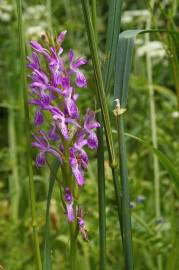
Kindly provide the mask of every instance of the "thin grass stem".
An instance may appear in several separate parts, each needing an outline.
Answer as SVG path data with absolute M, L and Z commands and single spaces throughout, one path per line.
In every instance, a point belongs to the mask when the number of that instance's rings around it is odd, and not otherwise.
M 99 245 L 100 243 L 99 252 L 99 269 L 101 270 L 105 270 L 106 268 L 106 223 L 105 202 L 105 178 L 104 157 L 104 149 L 103 134 L 103 130 L 102 115 L 100 111 L 97 115 L 97 120 L 100 124 L 100 128 L 98 130 L 97 128 L 98 145 L 97 158 L 98 178 L 98 197 L 99 217 Z M 96 7 L 96 0 L 92 0 L 91 3 L 92 19 L 93 27 L 95 35 L 97 42 L 97 27 L 96 20 L 97 16 Z
M 105 200 L 105 177 L 104 158 L 104 149 L 103 134 L 102 117 L 101 113 L 100 113 L 97 118 L 97 119 L 101 126 L 98 130 L 97 128 L 98 144 L 97 160 L 98 164 L 98 189 L 99 217 L 99 232 L 100 252 L 100 261 L 99 265 L 100 265 L 99 269 L 101 270 L 106 269 L 106 216 L 105 209 L 106 205 Z
M 155 104 L 154 95 L 153 82 L 152 61 L 151 59 L 149 50 L 147 50 L 146 59 L 147 72 L 147 76 L 149 92 L 149 97 L 150 117 L 151 131 L 152 139 L 152 143 L 153 147 L 157 148 L 158 146 L 157 132 L 156 115 Z M 156 219 L 158 219 L 161 217 L 160 202 L 160 178 L 159 163 L 158 158 L 154 153 L 153 156 L 154 176 L 154 184 L 155 204 L 155 211 Z M 162 264 L 162 256 L 158 254 L 157 259 L 158 270 L 162 270 L 163 269 Z M 151 29 L 151 18 L 150 13 L 147 20 L 147 29 Z M 147 33 L 145 37 L 145 41 L 146 45 L 150 43 L 150 37 L 148 33 Z M 160 239 L 161 237 L 161 231 L 159 230 L 157 234 Z
M 70 235 L 70 270 L 74 270 L 78 269 L 76 267 L 76 258 L 77 242 L 77 236 L 75 232 L 74 224 L 72 222 L 70 225 L 69 223 Z
M 50 0 L 46 0 L 47 14 L 48 29 L 50 33 L 51 37 L 53 34 L 52 19 L 51 12 L 52 14 L 52 1 Z
M 25 53 L 25 44 L 23 28 L 22 9 L 22 4 L 21 0 L 17 0 L 16 3 L 17 3 L 18 25 L 18 30 L 19 44 L 20 54 L 21 76 L 21 90 L 23 93 L 24 104 L 25 124 L 26 145 L 27 157 L 27 164 L 29 180 L 29 187 L 30 199 L 31 213 L 32 223 L 34 242 L 36 256 L 37 262 L 37 269 L 40 270 L 42 269 L 41 257 L 40 255 L 39 242 L 37 228 L 36 216 L 35 195 L 35 189 L 33 179 L 33 172 L 32 165 L 31 150 L 30 145 L 31 147 L 30 132 L 30 125 L 29 112 L 27 100 L 27 94 L 26 90 L 27 86 L 26 81 L 26 65 L 25 60 L 26 62 Z
M 124 130 L 123 115 L 121 115 L 116 117 L 117 119 L 117 126 L 118 136 L 120 159 L 120 171 L 121 181 L 122 197 L 121 201 L 122 221 L 122 230 L 123 246 L 124 250 L 125 268 L 127 270 L 132 270 L 133 268 L 133 264 L 132 243 L 132 238 L 131 219 L 130 198 L 129 192 L 128 175 L 127 162 L 126 149 L 124 133 Z
M 15 113 L 13 108 L 10 108 L 8 112 L 8 135 L 10 151 L 11 155 L 12 169 L 12 175 L 10 175 L 9 180 L 11 196 L 11 204 L 13 221 L 17 223 L 19 206 L 20 188 L 20 185 L 19 180 L 20 180 L 18 167 L 17 156 L 16 138 L 15 123 Z
M 92 59 L 93 63 L 94 73 L 96 81 L 97 88 L 97 95 L 99 99 L 99 103 L 101 108 L 102 113 L 105 132 L 108 147 L 111 166 L 113 167 L 117 166 L 116 160 L 115 158 L 115 154 L 113 142 L 112 133 L 109 115 L 106 96 L 105 94 L 102 76 L 99 59 L 98 54 L 97 45 L 94 31 L 90 13 L 89 2 L 85 0 L 81 0 L 84 16 L 88 38 L 89 43 L 91 51 Z

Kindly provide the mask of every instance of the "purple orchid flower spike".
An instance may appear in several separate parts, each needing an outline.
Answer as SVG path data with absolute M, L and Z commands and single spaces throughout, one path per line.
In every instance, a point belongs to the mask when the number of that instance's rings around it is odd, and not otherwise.
M 30 98 L 29 104 L 35 107 L 34 127 L 38 130 L 38 134 L 33 134 L 34 140 L 31 145 L 39 150 L 36 159 L 36 165 L 38 168 L 44 166 L 47 160 L 47 155 L 50 154 L 60 161 L 60 165 L 62 173 L 62 184 L 64 188 L 64 197 L 63 204 L 65 201 L 68 223 L 75 222 L 78 226 L 84 240 L 87 241 L 88 237 L 82 210 L 78 205 L 78 201 L 74 201 L 73 194 L 76 194 L 76 187 L 81 188 L 85 183 L 85 172 L 88 168 L 88 156 L 84 148 L 87 146 L 91 149 L 97 149 L 98 145 L 98 141 L 95 131 L 100 125 L 95 119 L 95 113 L 88 109 L 84 119 L 84 123 L 81 123 L 80 111 L 77 105 L 77 101 L 79 94 L 77 88 L 83 88 L 87 87 L 87 80 L 80 68 L 88 62 L 83 58 L 74 59 L 74 54 L 71 48 L 68 55 L 69 64 L 66 66 L 62 45 L 67 31 L 65 30 L 60 33 L 53 45 L 49 43 L 50 39 L 48 41 L 45 48 L 38 41 L 31 41 L 31 46 L 33 51 L 31 57 L 28 57 L 28 67 L 31 71 Z M 41 58 L 39 54 L 45 58 L 43 60 L 47 65 L 41 64 Z M 66 184 L 67 179 L 71 179 L 68 187 Z M 43 132 L 48 125 L 48 133 Z M 75 76 L 75 83 L 73 83 L 73 76 Z
M 65 196 L 64 200 L 65 199 L 67 211 L 68 221 L 70 224 L 73 220 L 74 222 L 74 216 L 73 201 L 73 197 L 71 192 L 69 188 L 67 187 L 65 190 Z
M 39 134 L 41 135 L 41 138 L 35 134 L 33 134 L 33 138 L 34 137 L 36 141 L 32 142 L 32 146 L 38 148 L 39 150 L 39 152 L 36 158 L 36 164 L 38 168 L 43 166 L 46 162 L 46 153 L 50 153 L 54 156 L 59 160 L 62 162 L 62 158 L 57 150 L 50 146 L 48 139 L 44 132 L 41 130 L 39 130 Z
M 70 70 L 70 74 L 74 74 L 75 72 L 76 76 L 76 84 L 79 88 L 83 88 L 87 87 L 87 81 L 84 75 L 79 69 L 80 66 L 86 64 L 87 62 L 88 61 L 83 58 L 79 58 L 74 61 L 74 54 L 72 49 L 70 49 L 69 54 Z

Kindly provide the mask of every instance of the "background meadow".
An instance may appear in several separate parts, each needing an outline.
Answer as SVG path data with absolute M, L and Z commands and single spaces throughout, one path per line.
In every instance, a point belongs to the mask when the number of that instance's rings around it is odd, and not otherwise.
M 132 216 L 134 270 L 176 270 L 179 265 L 178 251 L 179 247 L 179 180 L 178 176 L 179 160 L 179 61 L 179 38 L 173 39 L 163 32 L 143 35 L 139 35 L 135 41 L 129 85 L 129 92 L 125 126 L 127 148 L 130 191 L 130 201 Z M 1 121 L 0 128 L 0 264 L 4 270 L 36 270 L 32 234 L 32 229 L 29 199 L 29 189 L 26 159 L 26 145 L 24 127 L 23 97 L 21 89 L 20 56 L 18 34 L 16 1 L 0 0 L 0 117 Z M 96 93 L 90 51 L 87 38 L 82 9 L 80 1 L 76 0 L 42 1 L 29 0 L 22 2 L 27 53 L 30 54 L 29 41 L 33 39 L 40 40 L 44 31 L 58 33 L 66 28 L 68 33 L 63 46 L 67 52 L 72 47 L 77 55 L 82 55 L 89 60 L 89 64 L 83 68 L 88 80 L 88 88 L 81 90 L 79 102 L 80 110 L 84 113 L 87 107 L 96 108 Z M 86 184 L 81 197 L 81 203 L 85 209 L 86 215 L 86 221 L 89 239 L 88 243 L 84 242 L 79 235 L 78 242 L 78 254 L 77 259 L 78 269 L 99 269 L 99 231 L 97 165 L 97 156 L 94 152 L 90 154 L 89 170 L 86 176 Z M 178 0 L 134 1 L 124 0 L 120 30 L 158 28 L 177 32 L 179 24 Z M 105 158 L 106 194 L 106 241 L 107 259 L 106 268 L 111 270 L 124 269 L 123 255 L 115 195 L 106 145 L 104 151 Z M 50 210 L 50 240 L 52 248 L 51 253 L 54 270 L 61 269 L 68 269 L 68 248 L 69 240 L 67 223 L 60 199 L 59 184 L 55 184 Z M 34 178 L 36 193 L 36 214 L 41 251 L 43 255 L 45 215 L 49 176 L 49 168 L 37 169 L 35 165 L 35 149 L 32 149 Z M 97 20 L 98 46 L 101 65 L 106 61 L 105 49 L 108 9 L 108 0 L 97 0 Z M 113 85 L 112 79 L 112 85 L 107 97 L 115 148 L 117 148 L 117 133 L 115 127 Z M 154 155 L 151 144 L 160 150 L 163 155 Z M 31 124 L 33 122 L 33 109 L 30 109 Z M 158 257 L 163 262 L 158 264 Z M 138 138 L 142 139 L 146 143 L 142 143 Z M 154 10 L 150 9 L 154 3 Z

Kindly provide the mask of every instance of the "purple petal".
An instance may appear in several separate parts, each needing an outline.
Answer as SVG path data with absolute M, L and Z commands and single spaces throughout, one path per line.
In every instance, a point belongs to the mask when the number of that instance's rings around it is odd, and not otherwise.
M 43 152 L 39 152 L 39 153 L 36 158 L 36 164 L 38 168 L 39 168 L 45 165 L 46 162 L 45 157 L 45 153 Z
M 48 139 L 44 131 L 43 130 L 39 130 L 39 132 L 45 142 L 48 147 L 49 144 Z
M 74 214 L 73 203 L 69 204 L 67 202 L 67 206 L 65 207 L 67 207 L 67 211 L 68 221 L 69 223 L 73 221 L 74 219 Z
M 65 201 L 69 203 L 71 203 L 73 201 L 73 197 L 71 192 L 69 188 L 67 188 L 69 187 L 65 188 Z
M 44 87 L 44 83 L 38 82 L 34 82 L 29 86 L 32 88 L 36 88 L 43 89 Z
M 88 157 L 87 153 L 83 150 L 81 148 L 80 154 L 79 152 L 79 156 L 81 160 L 81 164 L 84 169 L 87 169 L 88 165 Z
M 57 41 L 61 44 L 64 40 L 65 36 L 67 32 L 67 30 L 65 30 L 61 32 L 57 39 Z
M 81 126 L 74 120 L 70 118 L 66 118 L 65 121 L 66 123 L 70 123 L 71 124 L 78 128 L 81 128 Z
M 45 49 L 43 48 L 41 44 L 36 41 L 31 41 L 30 43 L 32 48 L 38 52 L 42 53 L 42 51 L 43 53 Z
M 72 167 L 72 172 L 74 176 L 75 177 L 78 184 L 80 186 L 84 185 L 84 177 L 82 171 L 77 167 L 79 166 L 74 166 L 76 167 Z
M 73 61 L 74 55 L 74 53 L 72 49 L 70 49 L 69 52 L 68 56 L 70 64 L 71 65 Z
M 48 106 L 50 103 L 50 99 L 49 94 L 48 96 L 42 88 L 40 95 L 40 98 L 43 104 L 43 105 Z
M 78 119 L 79 119 L 79 112 L 76 104 L 73 99 L 69 98 L 66 98 L 64 104 L 68 114 L 73 118 Z
M 70 87 L 70 81 L 69 77 L 63 77 L 61 81 L 63 89 L 64 88 L 65 89 L 69 89 Z
M 41 125 L 43 122 L 43 113 L 42 115 L 41 110 L 37 109 L 36 112 L 34 120 L 34 124 L 37 126 Z
M 65 119 L 61 118 L 61 121 L 59 123 L 59 125 L 58 125 L 61 132 L 65 139 L 68 140 L 69 136 L 68 128 L 66 124 L 65 123 Z
M 33 80 L 37 80 L 36 81 L 44 83 L 45 85 L 48 84 L 48 78 L 46 74 L 42 71 L 40 71 L 36 69 L 35 69 L 32 74 L 32 76 Z
M 94 132 L 90 132 L 90 133 L 87 140 L 88 147 L 91 149 L 97 149 L 98 147 L 98 140 L 96 134 Z
M 83 88 L 87 87 L 87 81 L 83 73 L 79 71 L 77 71 L 76 74 L 76 84 L 79 88 Z
M 73 68 L 76 69 L 80 67 L 82 65 L 87 64 L 87 60 L 83 58 L 79 58 L 76 60 L 75 61 L 73 65 Z
M 47 151 L 47 152 L 52 154 L 54 156 L 61 162 L 62 162 L 62 159 L 60 155 L 57 151 L 50 147 Z
M 36 53 L 34 52 L 32 52 L 32 56 L 31 57 L 27 57 L 27 59 L 29 62 L 30 63 L 26 66 L 28 67 L 32 69 L 32 70 L 37 69 L 38 69 L 39 71 L 40 67 L 39 59 Z
M 56 127 L 54 124 L 50 130 L 48 135 L 51 140 L 53 141 L 57 141 L 59 138 L 59 137 L 56 132 Z
M 33 142 L 31 144 L 32 146 L 37 148 L 41 150 L 45 150 L 46 149 L 41 143 Z
M 89 131 L 92 129 L 100 127 L 100 124 L 96 121 L 95 120 L 95 113 L 92 111 L 91 111 L 88 109 L 85 116 L 84 124 L 84 128 Z
M 59 89 L 59 88 L 52 86 L 48 85 L 47 88 L 48 89 L 52 91 L 56 92 L 61 95 L 65 95 L 62 93 L 64 92 Z

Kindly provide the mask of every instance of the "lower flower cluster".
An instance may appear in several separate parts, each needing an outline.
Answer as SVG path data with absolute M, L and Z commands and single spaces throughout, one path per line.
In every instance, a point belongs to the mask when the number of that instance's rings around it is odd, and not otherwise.
M 75 186 L 79 188 L 84 185 L 85 181 L 84 174 L 88 167 L 88 156 L 85 150 L 85 146 L 91 149 L 97 149 L 98 145 L 98 141 L 95 131 L 100 125 L 95 119 L 95 113 L 88 108 L 82 122 L 77 104 L 77 100 L 80 95 L 76 92 L 76 88 L 87 88 L 87 81 L 84 75 L 80 70 L 80 67 L 88 62 L 83 58 L 74 59 L 74 52 L 70 49 L 68 56 L 68 65 L 66 65 L 62 56 L 63 52 L 62 43 L 67 32 L 63 30 L 57 38 L 53 47 L 46 36 L 46 43 L 44 47 L 36 41 L 31 41 L 31 46 L 33 51 L 31 57 L 28 57 L 28 66 L 31 70 L 31 81 L 30 88 L 31 88 L 29 104 L 35 107 L 35 113 L 34 122 L 37 132 L 33 134 L 34 140 L 31 145 L 39 150 L 36 159 L 36 164 L 38 168 L 46 165 L 48 153 L 52 155 L 60 161 L 60 165 L 62 172 L 62 181 L 64 193 L 64 199 L 66 206 L 66 211 L 69 223 L 76 221 L 84 240 L 87 240 L 87 234 L 82 210 L 76 201 Z

